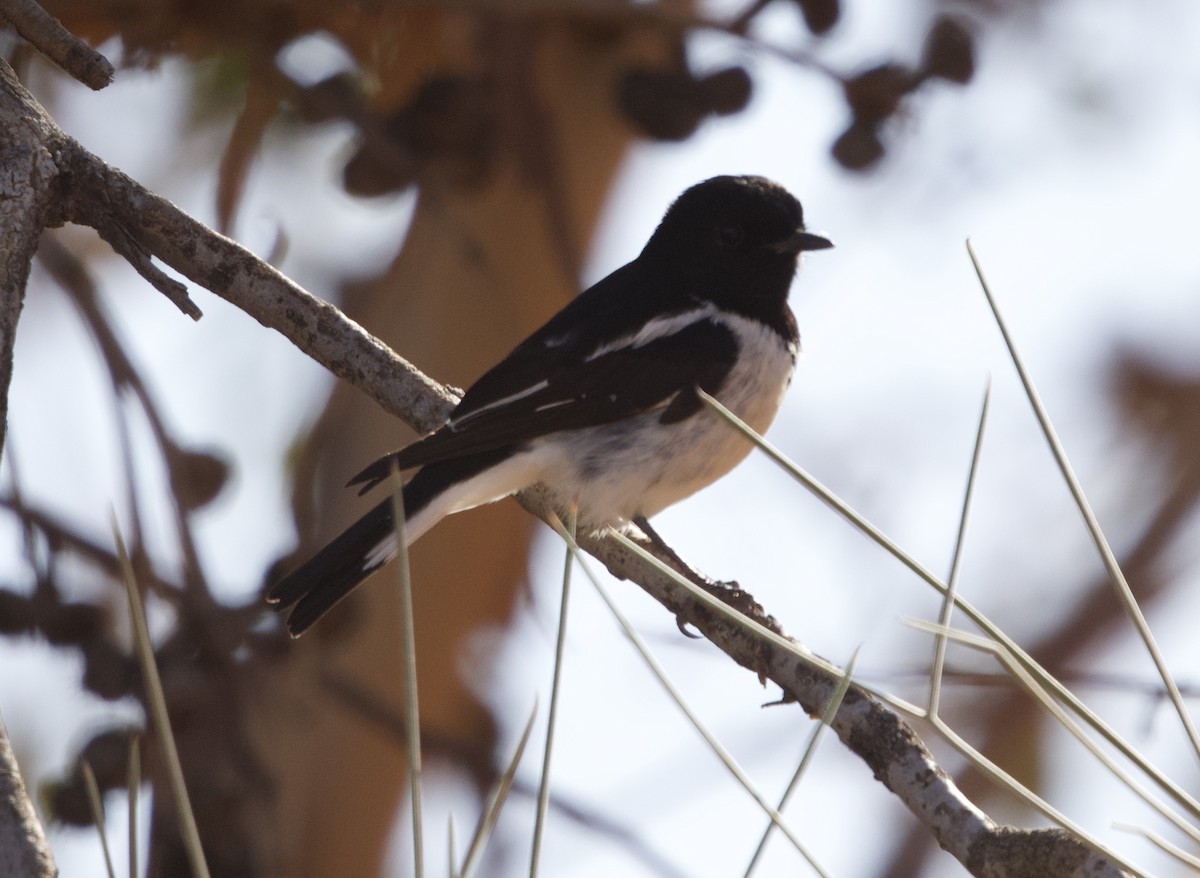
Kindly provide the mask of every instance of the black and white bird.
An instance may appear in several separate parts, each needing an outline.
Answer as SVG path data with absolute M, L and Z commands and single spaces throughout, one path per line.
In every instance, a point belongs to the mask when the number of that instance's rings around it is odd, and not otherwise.
M 690 187 L 672 204 L 639 256 L 583 292 L 469 388 L 442 428 L 367 467 L 349 483 L 366 491 L 386 480 L 392 469 L 419 469 L 403 489 L 405 539 L 410 545 L 444 516 L 503 498 L 539 482 L 577 504 L 580 528 L 648 526 L 647 519 L 726 474 L 750 452 L 752 444 L 701 402 L 697 387 L 711 394 L 761 434 L 772 423 L 793 373 L 800 337 L 787 298 L 801 252 L 832 247 L 828 238 L 805 230 L 801 205 L 785 188 L 759 176 L 720 176 Z M 368 575 L 397 554 L 390 496 L 268 592 L 267 600 L 290 611 L 286 627 L 299 636 Z

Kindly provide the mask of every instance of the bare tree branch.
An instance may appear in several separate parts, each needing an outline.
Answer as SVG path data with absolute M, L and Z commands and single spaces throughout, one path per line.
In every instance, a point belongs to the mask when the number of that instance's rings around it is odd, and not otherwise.
M 111 83 L 114 73 L 113 66 L 106 58 L 63 27 L 61 23 L 33 0 L 0 0 L 0 14 L 10 22 L 20 35 L 50 60 L 78 80 L 94 90 L 102 89 Z
M 5 63 L 0 76 L 0 189 L 0 449 L 4 444 L 7 416 L 8 389 L 11 382 L 15 336 L 31 264 L 43 228 L 52 223 L 51 209 L 56 200 L 52 191 L 58 169 L 49 148 L 61 134 L 16 79 Z
M 83 149 L 79 144 L 62 134 L 62 170 L 71 177 L 71 220 L 97 228 L 119 226 L 140 247 L 186 277 L 228 301 L 269 328 L 274 329 L 331 372 L 371 395 L 383 408 L 422 432 L 441 425 L 458 396 L 425 376 L 334 307 L 306 291 L 235 242 L 211 230 Z
M 0 878 L 56 878 L 58 872 L 42 828 L 38 821 L 21 777 L 4 724 L 0 720 Z
M 63 198 L 61 211 L 44 185 L 21 218 L 45 224 L 57 215 L 102 230 L 118 228 L 140 248 L 292 340 L 298 348 L 417 429 L 427 431 L 442 423 L 457 395 L 421 373 L 332 306 L 315 298 L 233 241 L 215 233 L 94 156 L 57 129 L 5 65 L 0 65 L 3 95 L 8 102 L 20 102 L 44 138 L 40 153 L 53 162 L 42 177 L 57 178 Z M 1059 829 L 1026 831 L 996 825 L 961 793 L 908 724 L 867 693 L 852 687 L 832 724 L 839 737 L 967 869 L 979 876 L 1120 876 L 1121 869 Z M 634 581 L 676 616 L 694 626 L 735 661 L 776 683 L 811 715 L 818 715 L 835 688 L 836 678 L 802 661 L 792 652 L 764 641 L 701 605 L 674 582 L 613 541 L 597 535 L 583 538 L 579 544 L 619 577 Z M 545 518 L 565 505 L 543 488 L 534 488 L 518 498 L 528 511 Z M 776 631 L 780 628 L 744 591 L 733 595 L 740 610 Z

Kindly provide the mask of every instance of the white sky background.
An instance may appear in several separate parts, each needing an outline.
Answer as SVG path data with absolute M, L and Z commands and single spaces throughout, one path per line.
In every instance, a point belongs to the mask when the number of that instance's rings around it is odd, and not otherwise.
M 687 186 L 715 173 L 758 172 L 783 182 L 803 200 L 810 227 L 830 233 L 838 247 L 809 256 L 792 293 L 805 347 L 797 378 L 770 438 L 936 572 L 947 568 L 984 383 L 993 378 L 993 407 L 960 587 L 973 603 L 1028 640 L 1052 625 L 1072 586 L 1101 569 L 1020 392 L 962 245 L 969 234 L 1086 489 L 1118 550 L 1136 536 L 1149 511 L 1138 483 L 1155 478 L 1155 465 L 1127 446 L 1107 402 L 1107 362 L 1122 345 L 1156 354 L 1194 372 L 1200 360 L 1200 262 L 1195 243 L 1200 175 L 1200 6 L 1185 0 L 1156 3 L 1152 15 L 1130 0 L 1057 2 L 1037 24 L 984 28 L 976 79 L 965 89 L 931 85 L 912 102 L 908 123 L 890 130 L 888 158 L 873 176 L 842 172 L 827 156 L 846 113 L 835 87 L 812 74 L 714 37 L 693 46 L 698 61 L 749 63 L 757 89 L 748 112 L 710 125 L 684 146 L 642 146 L 628 162 L 582 280 L 589 284 L 635 255 L 671 199 Z M 236 451 L 236 480 L 205 517 L 200 539 L 211 578 L 231 598 L 257 587 L 262 568 L 289 545 L 281 449 L 315 412 L 329 380 L 278 338 L 204 291 L 193 291 L 206 316 L 195 326 L 115 261 L 104 273 L 106 299 L 178 436 Z M 860 671 L 871 681 L 919 698 L 918 687 L 894 675 L 923 664 L 928 640 L 903 626 L 901 616 L 936 617 L 934 594 L 756 455 L 729 478 L 659 517 L 659 530 L 702 570 L 741 580 L 792 634 L 829 659 L 843 661 L 861 645 Z M 764 820 L 656 689 L 581 576 L 576 576 L 555 776 L 556 792 L 634 830 L 687 875 L 740 875 Z M 9 439 L 29 496 L 104 534 L 108 507 L 122 499 L 108 392 L 90 345 L 61 296 L 37 276 L 21 326 Z M 236 237 L 264 254 L 281 226 L 291 242 L 283 269 L 317 294 L 333 289 L 344 273 L 384 264 L 405 224 L 406 201 L 356 203 L 333 182 L 346 133 L 326 128 L 295 143 L 274 138 L 252 176 Z M 162 74 L 122 72 L 115 86 L 96 95 L 63 85 L 56 118 L 87 147 L 203 218 L 211 219 L 212 177 L 181 173 L 218 155 L 225 131 L 194 135 L 189 151 L 165 154 L 184 80 L 168 64 Z M 611 588 L 700 713 L 773 800 L 789 775 L 812 726 L 794 708 L 758 708 L 776 696 L 703 644 L 682 639 L 660 609 L 626 583 Z M 838 877 L 875 874 L 889 828 L 911 825 L 894 800 L 830 737 L 786 816 L 822 864 Z M 37 644 L 0 640 L 0 705 L 27 774 L 52 777 L 109 706 L 78 696 L 78 665 Z M 546 538 L 531 570 L 535 599 L 480 690 L 496 705 L 510 747 L 537 692 L 545 706 L 562 549 Z M 1149 821 L 1095 766 L 1065 745 L 1053 756 L 1069 769 L 1045 790 L 1057 806 L 1152 872 L 1171 871 L 1141 842 L 1109 830 L 1111 821 Z M 908 20 L 909 1 L 850 5 L 829 57 L 849 60 L 918 48 L 925 24 Z M 653 875 L 610 840 L 551 814 L 544 875 Z M 1173 715 L 1136 698 L 1101 693 L 1095 704 L 1188 788 L 1196 780 Z M 1179 593 L 1150 618 L 1179 680 L 1196 680 L 1195 599 Z M 96 874 L 98 851 L 91 833 L 57 832 L 53 838 L 63 875 Z M 1153 669 L 1133 640 L 1119 655 L 1096 657 L 1096 669 L 1120 670 L 1150 682 Z M 807 873 L 797 855 L 776 838 L 760 875 Z M 524 802 L 505 832 L 514 875 L 524 867 Z M 449 801 L 461 831 L 475 819 L 462 799 L 440 796 L 426 826 L 440 827 Z M 785 4 L 769 18 L 774 41 L 799 32 Z M 0 570 L 15 564 L 15 535 L 1 522 Z M 147 498 L 162 489 L 161 473 L 142 473 Z M 1195 576 L 1194 553 L 1180 550 L 1182 576 Z M 146 119 L 161 119 L 163 138 L 146 136 Z M 537 759 L 528 756 L 523 778 L 534 784 Z M 936 875 L 963 874 L 947 856 Z M 163 563 L 171 563 L 170 535 L 162 533 Z M 71 406 L 38 404 L 48 396 L 71 399 Z

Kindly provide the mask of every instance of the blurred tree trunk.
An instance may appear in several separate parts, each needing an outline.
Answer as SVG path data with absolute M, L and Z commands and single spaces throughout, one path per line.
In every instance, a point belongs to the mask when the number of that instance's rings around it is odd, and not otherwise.
M 455 39 L 484 42 L 502 71 L 500 150 L 484 181 L 468 186 L 436 178 L 425 181 L 404 250 L 383 279 L 355 292 L 348 304 L 351 315 L 434 378 L 465 387 L 578 291 L 578 264 L 631 135 L 614 107 L 615 82 L 633 60 L 667 57 L 673 37 L 643 30 L 592 32 L 563 21 L 546 18 L 502 24 L 486 35 L 461 33 Z M 259 750 L 274 770 L 279 790 L 273 875 L 380 875 L 386 844 L 406 790 L 406 768 L 400 742 L 331 694 L 320 675 L 335 671 L 394 706 L 403 704 L 394 580 L 388 567 L 298 642 L 254 707 Z M 506 624 L 524 578 L 532 521 L 514 505 L 505 503 L 450 518 L 421 540 L 412 553 L 423 730 L 465 754 L 478 782 L 487 782 L 496 723 L 462 678 L 475 672 L 463 664 L 480 653 L 467 647 L 472 631 Z M 337 386 L 297 466 L 297 513 L 307 554 L 366 509 L 366 502 L 343 488 L 347 478 L 375 457 L 412 439 L 411 433 L 351 388 Z M 311 505 L 315 527 L 305 527 Z

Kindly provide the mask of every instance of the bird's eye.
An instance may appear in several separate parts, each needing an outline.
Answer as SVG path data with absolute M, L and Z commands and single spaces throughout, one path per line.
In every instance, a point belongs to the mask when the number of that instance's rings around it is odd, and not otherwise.
M 745 237 L 744 229 L 736 225 L 722 225 L 717 228 L 717 238 L 718 244 L 724 248 L 731 249 L 735 248 L 741 245 Z

